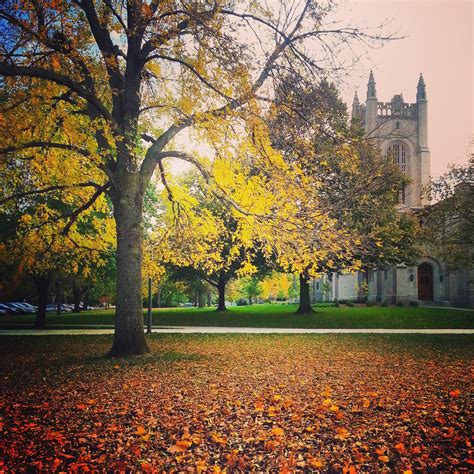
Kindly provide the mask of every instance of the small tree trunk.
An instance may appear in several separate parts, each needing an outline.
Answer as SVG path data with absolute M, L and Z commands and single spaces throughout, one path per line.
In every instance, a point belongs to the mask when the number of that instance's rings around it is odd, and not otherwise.
M 149 352 L 144 333 L 144 326 L 142 288 L 142 266 L 143 250 L 142 243 L 143 239 L 142 216 L 143 197 L 139 189 L 139 181 L 137 176 L 129 173 L 120 188 L 122 195 L 118 197 L 114 196 L 114 215 L 116 223 L 117 239 L 117 287 L 114 342 L 109 354 L 111 357 L 130 355 L 140 355 Z
M 62 283 L 60 279 L 56 279 L 56 313 L 57 315 L 61 315 L 62 309 Z
M 224 278 L 220 277 L 219 276 L 218 286 L 217 284 L 218 296 L 218 305 L 217 310 L 218 312 L 222 311 L 226 311 L 227 309 L 225 305 L 225 292 L 226 282 Z
M 80 312 L 81 308 L 80 304 L 84 291 L 77 285 L 75 281 L 73 281 L 73 288 L 72 286 L 74 305 L 74 312 Z
M 198 306 L 199 308 L 203 308 L 205 305 L 205 297 L 204 292 L 201 288 L 199 291 L 198 289 Z
M 37 290 L 38 296 L 38 308 L 36 316 L 35 327 L 38 329 L 44 329 L 46 326 L 46 310 L 48 295 L 48 293 L 51 276 L 49 273 L 44 275 L 34 276 L 33 279 Z
M 311 306 L 310 295 L 310 287 L 309 280 L 304 274 L 300 274 L 300 301 L 299 306 L 295 314 L 306 314 L 313 313 L 314 311 Z
M 210 290 L 209 290 L 207 294 L 207 306 L 210 307 L 212 306 L 212 294 Z

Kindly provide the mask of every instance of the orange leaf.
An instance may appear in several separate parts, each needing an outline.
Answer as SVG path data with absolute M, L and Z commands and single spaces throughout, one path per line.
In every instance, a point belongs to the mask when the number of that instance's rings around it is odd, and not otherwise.
M 212 433 L 211 436 L 212 441 L 219 444 L 223 446 L 226 445 L 227 441 L 227 439 L 226 438 L 221 436 L 216 433 Z
M 404 453 L 405 451 L 405 447 L 403 443 L 399 443 L 394 446 L 397 451 L 401 453 Z
M 322 468 L 323 467 L 323 463 L 318 459 L 314 458 L 308 458 L 308 463 L 309 467 L 316 469 Z
M 167 451 L 171 453 L 182 452 L 186 451 L 192 444 L 192 442 L 184 440 L 178 440 L 174 445 L 170 447 Z
M 343 428 L 337 428 L 337 434 L 336 438 L 341 439 L 345 439 L 349 436 L 349 432 L 347 429 Z
M 366 408 L 370 407 L 371 402 L 370 401 L 369 399 L 365 398 L 363 400 L 363 407 Z
M 381 461 L 385 463 L 389 462 L 389 457 L 385 455 L 386 456 L 380 456 L 378 457 L 379 461 Z
M 375 450 L 376 454 L 383 455 L 385 452 L 386 448 L 376 448 Z
M 456 389 L 454 390 L 449 392 L 449 395 L 452 397 L 458 397 L 461 393 L 462 392 L 458 389 Z
M 284 435 L 284 430 L 282 428 L 278 427 L 274 427 L 272 430 L 272 434 L 276 436 L 280 436 Z
M 144 427 L 142 426 L 138 426 L 136 430 L 136 434 L 143 436 L 144 435 L 147 433 Z

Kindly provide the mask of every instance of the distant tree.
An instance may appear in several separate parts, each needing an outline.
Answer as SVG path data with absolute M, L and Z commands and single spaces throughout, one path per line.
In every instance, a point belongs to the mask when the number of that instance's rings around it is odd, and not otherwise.
M 363 131 L 350 123 L 346 107 L 334 85 L 325 80 L 309 83 L 294 75 L 287 74 L 277 87 L 275 112 L 270 119 L 271 140 L 275 147 L 281 150 L 286 162 L 300 165 L 306 178 L 313 179 L 316 187 L 316 198 L 303 204 L 328 215 L 333 221 L 333 232 L 345 241 L 350 241 L 352 245 L 332 245 L 321 259 L 311 258 L 311 252 L 306 252 L 306 265 L 301 266 L 301 261 L 297 261 L 295 267 L 289 266 L 290 271 L 298 270 L 300 274 L 300 303 L 297 312 L 301 314 L 312 312 L 310 297 L 309 280 L 317 274 L 353 270 L 407 258 L 416 237 L 416 233 L 413 220 L 397 212 L 397 196 L 405 181 L 404 176 L 390 163 L 386 161 L 364 136 Z M 307 229 L 314 237 L 312 244 L 315 252 L 327 246 L 318 229 Z
M 433 180 L 426 191 L 434 204 L 426 206 L 422 211 L 422 215 L 425 237 L 430 248 L 447 266 L 449 271 L 462 268 L 468 268 L 474 266 L 474 157 L 470 156 L 467 164 L 461 165 L 451 165 L 446 173 L 437 179 Z
M 249 276 L 251 277 L 246 277 L 242 283 L 241 287 L 241 291 L 243 295 L 247 298 L 250 305 L 254 303 L 255 299 L 261 295 L 263 291 L 262 286 L 260 282 L 261 278 L 254 276 Z
M 231 206 L 218 198 L 206 189 L 201 178 L 192 172 L 180 181 L 182 200 L 180 204 L 182 208 L 178 216 L 172 205 L 167 214 L 167 226 L 156 233 L 155 240 L 160 242 L 161 258 L 164 263 L 171 266 L 171 275 L 190 282 L 200 280 L 208 283 L 216 289 L 218 296 L 217 311 L 225 311 L 226 287 L 230 280 L 248 274 L 264 274 L 268 267 L 264 256 L 258 249 L 258 242 L 247 236 L 241 222 L 232 212 Z

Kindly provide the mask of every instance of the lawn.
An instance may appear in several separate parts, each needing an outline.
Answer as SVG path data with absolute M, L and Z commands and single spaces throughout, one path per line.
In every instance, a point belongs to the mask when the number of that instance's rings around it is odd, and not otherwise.
M 415 307 L 348 307 L 344 306 L 336 307 L 328 305 L 315 306 L 315 313 L 311 315 L 295 315 L 296 306 L 290 305 L 253 305 L 255 306 L 233 307 L 224 313 L 217 313 L 214 309 L 206 308 L 155 309 L 153 313 L 153 324 L 163 326 L 205 326 L 250 327 L 301 328 L 474 328 L 474 311 L 443 308 Z M 47 323 L 50 327 L 100 325 L 101 326 L 114 325 L 114 315 L 111 311 L 96 311 L 77 314 L 66 313 L 62 315 L 47 314 Z M 34 316 L 6 316 L 0 318 L 0 327 L 26 327 L 34 325 Z
M 474 465 L 469 437 L 472 409 L 468 391 L 474 344 L 474 336 L 366 335 L 301 335 L 297 336 L 255 335 L 154 335 L 149 340 L 153 355 L 111 360 L 102 357 L 111 345 L 110 336 L 0 337 L 0 432 L 6 442 L 0 443 L 0 471 L 64 471 L 223 472 L 299 472 L 318 471 L 341 472 L 412 471 L 424 472 L 469 471 Z

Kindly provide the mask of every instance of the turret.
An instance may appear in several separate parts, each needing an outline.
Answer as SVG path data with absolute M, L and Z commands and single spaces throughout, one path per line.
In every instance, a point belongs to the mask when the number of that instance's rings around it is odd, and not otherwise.
M 430 176 L 430 154 L 428 146 L 428 130 L 427 126 L 428 122 L 428 107 L 425 82 L 421 73 L 420 75 L 417 87 L 417 95 L 416 95 L 418 114 L 418 149 L 420 164 L 420 180 L 421 186 L 426 186 L 429 184 Z M 427 204 L 426 199 L 422 199 L 421 204 Z
M 365 128 L 366 132 L 369 136 L 376 128 L 377 112 L 377 108 L 378 104 L 376 92 L 376 85 L 373 73 L 374 72 L 370 71 L 369 79 L 367 87 L 367 91 L 365 123 Z
M 352 119 L 353 121 L 359 118 L 359 110 L 360 104 L 357 92 L 356 90 L 354 97 L 352 105 Z
M 372 69 L 370 72 L 367 90 L 367 99 L 373 98 L 377 99 L 376 89 L 376 85 Z
M 424 79 L 421 73 L 420 74 L 420 75 L 417 87 L 417 93 L 416 98 L 417 102 L 422 101 L 426 101 L 426 89 Z

